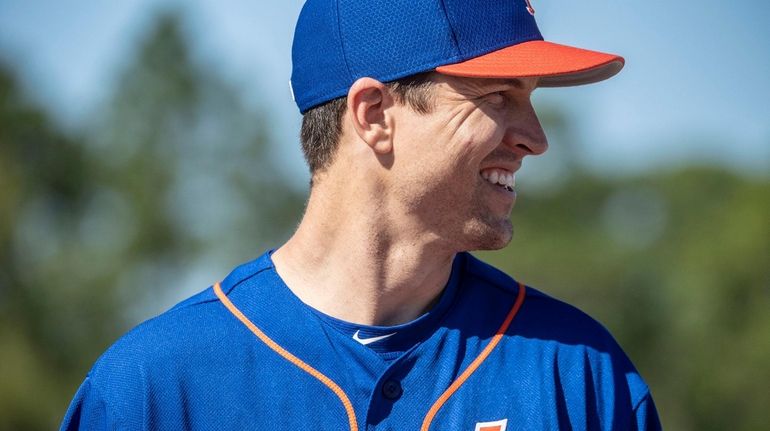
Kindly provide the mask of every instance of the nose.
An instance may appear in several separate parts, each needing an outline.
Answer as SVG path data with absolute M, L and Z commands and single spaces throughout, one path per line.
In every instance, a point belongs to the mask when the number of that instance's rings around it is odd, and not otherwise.
M 544 153 L 548 149 L 548 144 L 546 136 L 534 108 L 528 99 L 527 102 L 518 106 L 515 111 L 510 114 L 510 122 L 504 140 L 507 146 L 513 150 L 522 157 L 530 155 L 539 155 Z

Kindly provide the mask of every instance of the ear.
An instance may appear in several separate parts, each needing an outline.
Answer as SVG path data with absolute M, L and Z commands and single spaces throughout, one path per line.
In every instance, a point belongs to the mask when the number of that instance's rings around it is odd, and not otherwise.
M 365 77 L 357 80 L 351 87 L 348 93 L 347 102 L 348 112 L 354 129 L 358 136 L 373 150 L 380 155 L 390 153 L 392 149 L 392 139 L 393 127 L 391 115 L 388 110 L 393 104 L 393 98 L 385 84 L 371 78 Z

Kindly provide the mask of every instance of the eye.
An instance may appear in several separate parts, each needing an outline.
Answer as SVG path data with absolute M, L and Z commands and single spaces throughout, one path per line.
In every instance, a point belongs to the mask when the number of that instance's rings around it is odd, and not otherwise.
M 506 100 L 506 95 L 504 91 L 497 91 L 487 94 L 486 97 L 487 101 L 491 104 L 501 106 L 505 104 Z

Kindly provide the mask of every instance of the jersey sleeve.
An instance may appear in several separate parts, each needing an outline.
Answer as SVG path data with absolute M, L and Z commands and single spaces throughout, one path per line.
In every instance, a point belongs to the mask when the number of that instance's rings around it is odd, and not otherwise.
M 648 393 L 638 404 L 635 409 L 636 422 L 637 426 L 636 429 L 640 431 L 658 431 L 662 430 L 662 427 L 653 399 Z
M 217 305 L 208 301 L 208 290 L 185 301 L 171 310 L 140 324 L 122 336 L 98 358 L 74 396 L 59 430 L 126 430 L 149 429 L 186 429 L 187 389 L 199 375 L 206 375 L 211 357 L 218 357 L 218 350 L 209 348 L 220 333 L 213 329 L 211 322 L 219 317 L 211 311 L 218 307 L 196 307 L 200 303 Z M 187 359 L 192 356 L 196 357 L 196 366 L 189 366 Z
M 111 417 L 112 413 L 107 402 L 100 394 L 98 390 L 94 386 L 90 377 L 86 377 L 76 393 L 67 411 L 60 427 L 60 431 L 83 430 L 111 430 L 117 428 L 114 418 Z

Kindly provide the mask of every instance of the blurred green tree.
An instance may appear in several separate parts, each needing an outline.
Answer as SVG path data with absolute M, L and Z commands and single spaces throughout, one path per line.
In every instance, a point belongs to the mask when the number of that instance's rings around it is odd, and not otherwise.
M 42 111 L 27 104 L 10 72 L 0 71 L 0 263 L 0 429 L 51 429 L 58 425 L 68 401 L 98 355 L 126 329 L 224 276 L 231 266 L 286 237 L 300 215 L 304 198 L 288 187 L 285 176 L 272 161 L 268 146 L 267 120 L 246 106 L 235 89 L 194 59 L 186 41 L 183 24 L 175 13 L 161 13 L 118 79 L 113 94 L 83 135 L 70 137 L 57 130 Z M 210 264 L 199 275 L 202 261 Z
M 72 139 L 60 133 L 43 112 L 26 101 L 10 69 L 0 68 L 0 429 L 41 429 L 53 425 L 56 417 L 60 415 L 65 386 L 69 389 L 74 381 L 73 376 L 61 375 L 59 371 L 77 368 L 81 355 L 97 354 L 92 344 L 106 341 L 99 320 L 109 317 L 98 298 L 92 305 L 93 340 L 69 335 L 69 329 L 77 331 L 78 325 L 89 325 L 88 316 L 77 322 L 67 319 L 77 313 L 62 296 L 74 302 L 82 302 L 86 299 L 66 278 L 68 260 L 76 250 L 73 240 L 90 188 L 88 180 L 89 163 L 82 148 Z
M 99 163 L 93 178 L 100 186 L 100 208 L 112 207 L 111 212 L 103 211 L 93 223 L 99 227 L 101 220 L 110 220 L 111 250 L 119 254 L 110 258 L 111 262 L 122 262 L 121 279 L 116 283 L 127 301 L 138 305 L 137 312 L 144 317 L 161 311 L 169 303 L 167 291 L 158 286 L 179 287 L 195 268 L 214 265 L 223 271 L 245 258 L 259 253 L 259 248 L 278 243 L 298 221 L 304 198 L 288 187 L 286 175 L 272 159 L 269 150 L 268 120 L 245 106 L 237 91 L 215 74 L 215 69 L 195 61 L 186 43 L 183 24 L 175 13 L 160 14 L 148 37 L 139 46 L 135 60 L 126 67 L 117 83 L 115 92 L 90 133 L 89 152 Z M 195 285 L 189 293 L 202 287 Z

